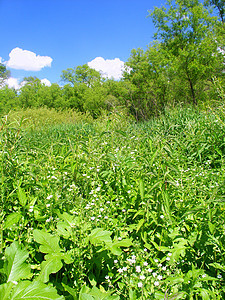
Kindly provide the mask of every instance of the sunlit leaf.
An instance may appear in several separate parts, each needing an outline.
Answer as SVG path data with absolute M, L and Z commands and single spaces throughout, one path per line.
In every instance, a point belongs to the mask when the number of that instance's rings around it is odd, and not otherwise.
M 25 279 L 30 277 L 31 273 L 31 269 L 30 266 L 24 261 L 28 258 L 29 254 L 26 250 L 22 249 L 21 248 L 18 243 L 19 242 L 13 242 L 10 246 L 6 248 L 5 253 L 6 260 L 4 264 L 4 270 L 7 276 L 7 282 L 11 282 L 20 280 L 21 279 Z
M 10 298 L 9 300 L 19 300 L 23 299 L 28 300 L 61 300 L 66 299 L 62 296 L 59 296 L 55 288 L 51 286 L 48 286 L 41 282 L 37 281 L 32 282 L 28 281 L 22 281 L 14 288 Z

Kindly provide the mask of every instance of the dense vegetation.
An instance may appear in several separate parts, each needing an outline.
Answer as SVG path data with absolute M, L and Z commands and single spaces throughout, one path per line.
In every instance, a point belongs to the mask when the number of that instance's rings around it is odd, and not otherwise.
M 61 78 L 67 84 L 61 87 L 56 83 L 47 88 L 38 78 L 30 77 L 25 78 L 25 83 L 18 92 L 3 85 L 9 73 L 4 66 L 0 65 L 0 115 L 0 224 L 0 299 L 8 300 L 73 299 L 85 300 L 154 299 L 225 299 L 225 147 L 224 36 L 224 1 L 205 1 L 204 6 L 198 1 L 177 0 L 175 4 L 168 0 L 166 8 L 156 8 L 150 13 L 157 29 L 156 40 L 146 51 L 139 49 L 133 50 L 122 80 L 104 79 L 101 74 L 85 65 L 63 71 Z M 209 14 L 209 4 L 218 10 L 219 19 Z
M 159 118 L 145 123 L 136 125 L 120 115 L 113 115 L 97 121 L 70 123 L 47 124 L 34 128 L 27 124 L 14 124 L 2 120 L 0 161 L 1 171 L 1 243 L 2 263 L 0 293 L 2 299 L 41 299 L 41 295 L 45 295 L 46 299 L 207 299 L 224 299 L 225 209 L 224 201 L 225 183 L 224 157 L 225 145 L 225 127 L 224 106 L 207 112 L 194 111 L 191 107 L 169 111 Z

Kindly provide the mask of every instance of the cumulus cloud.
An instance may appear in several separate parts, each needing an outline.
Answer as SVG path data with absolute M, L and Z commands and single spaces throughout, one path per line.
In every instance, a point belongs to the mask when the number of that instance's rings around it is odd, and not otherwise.
M 47 56 L 42 56 L 38 55 L 33 52 L 16 47 L 10 52 L 9 56 L 10 60 L 6 62 L 7 67 L 14 69 L 20 69 L 28 71 L 40 71 L 42 68 L 47 67 L 51 67 L 51 64 L 53 59 L 51 57 Z
M 7 79 L 4 84 L 3 87 L 6 85 L 10 88 L 13 88 L 17 90 L 23 87 L 27 82 L 28 81 L 24 81 L 20 82 L 21 81 L 17 78 L 11 77 Z M 51 82 L 48 79 L 44 78 L 45 79 L 41 79 L 41 83 L 42 83 L 46 86 L 51 86 Z
M 122 74 L 124 70 L 124 62 L 122 61 L 118 58 L 112 59 L 114 60 L 107 59 L 105 60 L 104 58 L 100 57 L 96 57 L 95 59 L 90 62 L 88 62 L 88 65 L 89 67 L 101 72 L 102 76 L 106 78 L 113 78 L 116 80 L 118 80 L 122 78 Z
M 41 79 L 41 83 L 42 83 L 46 86 L 51 86 L 51 83 L 48 79 L 44 78 L 45 79 Z
M 8 85 L 9 88 L 13 88 L 18 89 L 20 88 L 19 80 L 20 79 L 11 77 L 7 79 L 5 83 L 7 85 Z

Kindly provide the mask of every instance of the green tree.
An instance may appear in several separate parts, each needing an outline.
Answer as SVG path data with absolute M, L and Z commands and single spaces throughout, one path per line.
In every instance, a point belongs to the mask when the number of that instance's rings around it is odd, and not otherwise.
M 39 79 L 35 76 L 27 76 L 29 77 L 24 77 L 23 80 L 24 83 L 33 83 L 39 81 L 40 83 L 40 79 Z
M 52 86 L 45 86 L 43 83 L 42 85 L 38 87 L 38 106 L 45 106 L 49 108 L 54 108 L 59 109 L 64 108 L 63 105 L 62 92 L 61 87 L 56 83 L 54 83 L 50 85 Z
M 103 113 L 101 112 L 107 108 L 105 101 L 106 97 L 106 91 L 104 87 L 98 84 L 94 86 L 85 90 L 82 98 L 83 100 L 83 108 L 85 112 L 89 112 L 92 116 L 94 118 L 100 117 L 99 116 Z
M 5 84 L 5 80 L 9 78 L 10 76 L 10 71 L 6 69 L 6 66 L 1 63 L 0 64 L 0 88 Z
M 39 92 L 43 85 L 41 84 L 41 80 L 35 77 L 30 77 L 26 78 L 26 76 L 23 81 L 24 85 L 20 88 L 20 91 L 18 99 L 19 99 L 20 106 L 24 108 L 32 107 L 36 107 L 40 106 L 39 101 Z M 27 78 L 28 80 L 28 81 L 26 80 Z
M 18 107 L 18 103 L 17 94 L 16 90 L 11 88 L 8 88 L 8 86 L 4 86 L 4 87 L 0 89 L 0 115 L 8 113 L 11 109 L 14 109 Z
M 84 101 L 83 96 L 84 98 L 84 92 L 88 89 L 86 85 L 84 83 L 78 85 L 72 86 L 69 84 L 64 85 L 64 86 L 62 89 L 62 108 L 68 108 L 75 109 L 81 112 L 84 112 L 84 106 L 83 108 Z
M 163 49 L 160 44 L 156 43 L 149 46 L 148 50 L 144 52 L 142 49 L 133 50 L 129 59 L 126 65 L 129 67 L 128 72 L 123 73 L 126 81 L 127 80 L 131 82 L 133 86 L 132 90 L 133 90 L 132 94 L 130 98 L 130 110 L 137 120 L 142 119 L 148 120 L 152 115 L 156 115 L 163 111 L 166 104 L 167 99 L 166 95 L 168 84 L 168 68 L 167 70 L 168 61 L 165 56 Z
M 63 82 L 72 84 L 73 86 L 77 84 L 83 83 L 87 85 L 89 87 L 95 83 L 95 82 L 99 82 L 101 80 L 101 76 L 100 72 L 96 71 L 97 70 L 90 68 L 86 63 L 85 65 L 79 66 L 73 69 L 74 68 L 69 68 L 65 70 L 62 71 L 61 79 Z
M 207 82 L 211 80 L 213 76 L 222 74 L 224 56 L 219 52 L 214 29 L 216 22 L 216 18 L 211 16 L 206 8 L 197 0 L 178 0 L 174 1 L 168 0 L 165 7 L 155 8 L 150 13 L 157 31 L 155 36 L 160 42 L 167 56 L 168 63 L 167 67 L 169 71 L 170 77 L 168 78 L 170 82 L 180 85 L 186 95 L 190 99 L 193 104 L 197 104 L 198 100 L 205 97 L 204 93 Z
M 222 23 L 224 23 L 225 21 L 225 0 L 206 0 L 204 3 L 206 6 L 207 7 L 211 5 L 212 7 L 213 5 L 213 8 L 217 10 Z

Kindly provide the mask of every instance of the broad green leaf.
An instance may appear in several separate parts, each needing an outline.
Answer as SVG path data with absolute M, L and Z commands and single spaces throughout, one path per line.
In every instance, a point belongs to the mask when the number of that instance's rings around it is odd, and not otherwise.
M 124 239 L 120 241 L 116 240 L 115 242 L 115 240 L 111 243 L 107 243 L 106 245 L 107 249 L 108 249 L 115 255 L 121 255 L 122 251 L 120 247 L 125 247 L 127 248 L 131 246 L 132 244 L 132 240 L 130 239 Z
M 184 279 L 182 278 L 182 274 L 179 276 L 174 276 L 176 277 L 171 276 L 167 277 L 165 281 L 167 281 L 171 283 L 173 285 L 184 282 Z
M 201 292 L 202 300 L 210 300 L 211 298 L 207 290 L 205 289 L 201 289 Z
M 89 288 L 85 285 L 83 285 L 80 291 L 79 296 L 79 300 L 94 300 L 94 298 L 89 294 L 90 290 L 90 288 Z
M 172 255 L 170 259 L 169 264 L 172 264 L 178 260 L 180 256 L 184 257 L 186 251 L 187 245 L 186 247 L 187 243 L 187 240 L 182 238 L 177 239 L 175 240 L 179 242 L 173 244 L 174 248 L 172 249 L 171 250 Z
M 130 247 L 132 244 L 132 240 L 128 238 L 127 239 L 117 240 L 118 241 L 113 241 L 113 245 L 120 247 Z
M 94 245 L 99 244 L 97 243 L 101 243 L 103 242 L 107 244 L 108 243 L 112 243 L 112 240 L 110 236 L 111 236 L 111 232 L 110 231 L 106 231 L 100 228 L 95 228 L 97 229 L 92 230 L 89 236 L 89 241 Z
M 95 298 L 88 294 L 84 293 L 80 293 L 79 296 L 79 300 L 95 300 Z
M 111 254 L 117 255 L 121 255 L 122 253 L 122 251 L 119 247 L 112 244 L 108 244 L 107 247 L 107 249 L 111 251 L 113 253 Z
M 57 233 L 61 236 L 62 236 L 67 239 L 69 239 L 72 233 L 71 226 L 70 226 L 63 221 L 59 221 L 57 224 Z
M 96 288 L 98 287 L 93 287 L 90 292 L 90 296 L 91 295 L 96 299 L 109 299 L 109 297 L 111 294 L 111 292 L 109 291 L 105 291 L 100 285 L 100 289 Z
M 27 198 L 25 193 L 21 187 L 18 187 L 17 193 L 19 201 L 21 205 L 22 206 L 24 207 L 25 206 L 27 202 Z
M 62 213 L 64 214 L 58 214 L 60 219 L 64 220 L 69 226 L 73 228 L 74 227 L 77 225 L 78 221 L 77 222 L 77 217 L 73 215 L 69 214 L 65 212 Z
M 6 229 L 10 228 L 17 224 L 21 220 L 22 216 L 19 212 L 14 212 L 16 213 L 13 213 L 7 216 L 6 221 L 4 223 L 3 228 Z
M 24 261 L 28 258 L 29 254 L 26 250 L 20 248 L 18 242 L 13 242 L 5 251 L 6 262 L 4 264 L 4 270 L 7 276 L 7 282 L 11 282 L 20 280 L 21 279 L 26 279 L 30 277 L 31 273 L 31 269 L 30 266 Z
M 40 244 L 41 244 L 40 248 L 39 248 L 42 253 L 57 253 L 62 251 L 58 243 L 59 243 L 59 238 L 58 236 L 54 236 L 42 230 L 39 230 L 35 229 L 33 233 L 34 239 L 34 240 Z
M 9 300 L 9 296 L 11 292 L 14 285 L 12 282 L 8 282 L 8 283 L 1 284 L 0 287 L 0 299 L 3 300 Z
M 21 281 L 13 290 L 13 292 L 10 297 L 9 300 L 23 300 L 21 299 L 30 300 L 61 300 L 66 299 L 62 296 L 59 296 L 55 288 L 51 286 L 45 285 L 44 283 L 37 281 L 32 282 L 28 281 Z
M 72 263 L 73 260 L 72 260 L 70 255 L 67 252 L 66 254 L 58 252 L 59 253 L 54 253 L 45 255 L 45 262 L 44 260 L 41 264 L 41 272 L 39 276 L 38 275 L 38 280 L 39 280 L 45 283 L 49 281 L 49 275 L 53 273 L 57 273 L 62 267 L 63 265 L 62 260 L 64 260 L 66 264 Z
M 41 272 L 39 276 L 38 275 L 38 280 L 45 283 L 49 281 L 49 275 L 52 273 L 57 273 L 62 267 L 63 266 L 62 259 L 63 254 L 59 253 L 54 253 L 52 254 L 46 255 L 45 258 L 46 260 L 41 263 Z
M 136 299 L 136 294 L 134 290 L 130 288 L 129 291 L 129 300 L 136 300 L 137 298 Z

